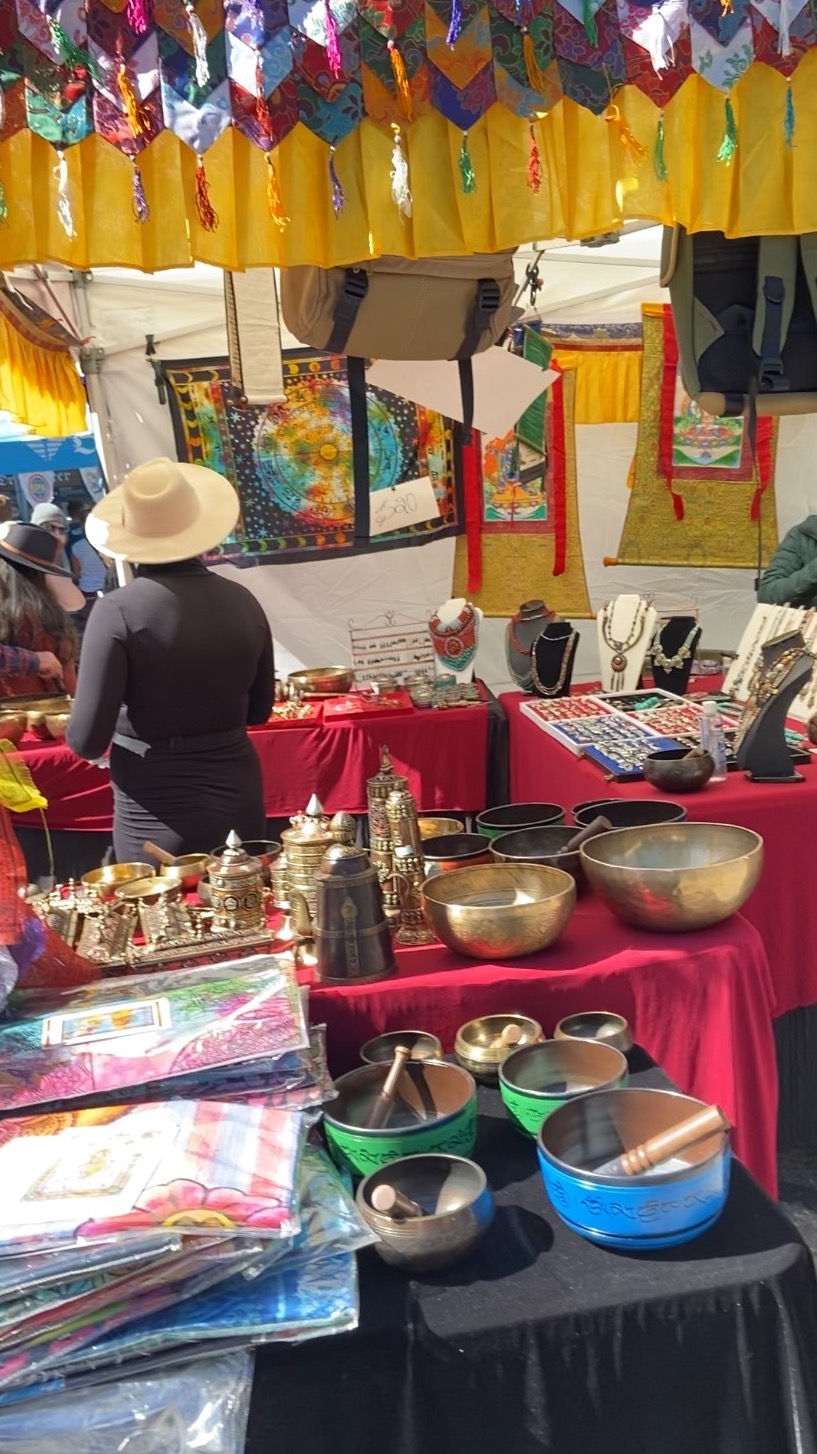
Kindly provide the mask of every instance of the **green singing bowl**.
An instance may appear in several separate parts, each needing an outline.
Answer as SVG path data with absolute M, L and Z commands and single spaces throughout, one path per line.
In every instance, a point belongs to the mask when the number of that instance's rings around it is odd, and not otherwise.
M 714 823 L 689 821 L 610 831 L 582 845 L 581 854 L 587 879 L 600 899 L 625 923 L 645 930 L 679 932 L 698 930 L 720 923 L 741 908 L 757 885 L 763 862 L 763 840 L 757 833 L 742 827 Z
M 530 828 L 540 828 L 563 823 L 565 819 L 565 810 L 559 805 L 552 803 L 524 803 L 505 805 L 488 809 L 477 816 L 476 825 L 479 832 L 489 839 L 493 839 L 504 833 Z
M 597 1041 L 565 1039 L 545 1041 L 519 1049 L 500 1066 L 499 1079 L 501 1097 L 512 1123 L 524 1134 L 535 1138 L 543 1122 L 558 1108 L 573 1098 L 595 1091 L 620 1087 L 627 1083 L 628 1063 L 620 1051 Z
M 428 927 L 449 948 L 467 957 L 495 961 L 532 954 L 556 943 L 570 919 L 576 900 L 576 886 L 572 876 L 559 869 L 523 863 L 493 863 L 458 869 L 426 880 L 422 887 L 423 909 Z
M 339 1166 L 361 1178 L 402 1157 L 438 1152 L 469 1158 L 474 1148 L 476 1137 L 476 1086 L 472 1077 L 460 1067 L 440 1061 L 409 1061 L 402 1072 L 390 1120 L 381 1129 L 369 1129 L 366 1123 L 392 1066 L 387 1063 L 361 1066 L 341 1077 L 335 1084 L 337 1096 L 324 1114 L 324 1129 L 331 1156 Z

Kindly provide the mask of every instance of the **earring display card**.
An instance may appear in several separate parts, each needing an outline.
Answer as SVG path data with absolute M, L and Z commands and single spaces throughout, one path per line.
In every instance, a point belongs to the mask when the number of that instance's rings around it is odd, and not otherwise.
M 44 1103 L 76 1100 L 126 1088 L 240 1063 L 247 1065 L 308 1047 L 309 1038 L 293 967 L 273 956 L 259 956 L 226 964 L 105 981 L 61 995 L 14 995 L 0 1029 L 0 1112 Z

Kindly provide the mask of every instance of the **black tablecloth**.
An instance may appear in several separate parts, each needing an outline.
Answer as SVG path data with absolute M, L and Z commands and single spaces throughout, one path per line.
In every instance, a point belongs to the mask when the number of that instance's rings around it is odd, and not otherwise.
M 640 1257 L 611 1252 L 585 1242 L 559 1223 L 546 1198 L 533 1147 L 509 1126 L 495 1091 L 480 1091 L 478 1158 L 497 1196 L 497 1219 L 474 1257 L 449 1271 L 412 1282 L 382 1264 L 371 1249 L 360 1255 L 361 1323 L 358 1332 L 294 1347 L 259 1349 L 247 1444 L 248 1454 L 544 1454 L 817 1454 L 817 1285 L 810 1256 L 795 1229 L 740 1166 L 735 1166 L 729 1201 L 719 1225 L 690 1246 Z M 634 1051 L 634 1083 L 667 1085 L 665 1078 Z

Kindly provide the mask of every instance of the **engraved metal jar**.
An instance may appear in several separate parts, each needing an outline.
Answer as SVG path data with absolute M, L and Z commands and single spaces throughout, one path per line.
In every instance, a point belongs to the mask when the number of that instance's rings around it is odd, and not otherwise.
M 260 859 L 252 857 L 244 849 L 238 835 L 233 832 L 229 835 L 224 851 L 213 855 L 207 864 L 207 872 L 214 930 L 229 931 L 262 929 L 265 923 L 263 866 Z

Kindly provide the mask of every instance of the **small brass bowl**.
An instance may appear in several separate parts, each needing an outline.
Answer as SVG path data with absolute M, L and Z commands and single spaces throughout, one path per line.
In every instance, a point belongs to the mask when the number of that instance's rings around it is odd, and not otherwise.
M 455 1052 L 459 1064 L 478 1080 L 486 1084 L 496 1084 L 500 1066 L 514 1051 L 544 1039 L 542 1028 L 538 1022 L 520 1014 L 511 1013 L 480 1017 L 461 1026 L 456 1035 Z M 517 1027 L 521 1033 L 520 1039 L 512 1045 L 500 1044 L 502 1033 L 511 1025 Z
M 111 865 L 90 871 L 83 875 L 81 880 L 83 887 L 104 902 L 113 900 L 118 891 L 128 884 L 135 881 L 144 881 L 155 875 L 151 865 L 143 863 L 121 863 Z
M 354 680 L 354 672 L 352 668 L 335 666 L 306 669 L 289 674 L 288 679 L 290 689 L 304 696 L 322 696 L 343 695 L 351 690 Z
M 202 879 L 206 873 L 210 858 L 209 854 L 189 854 L 178 857 L 170 864 L 162 867 L 162 877 L 173 878 L 181 883 L 184 892 L 193 892 L 198 888 Z
M 117 889 L 115 896 L 120 901 L 137 901 L 143 904 L 154 904 L 163 899 L 169 901 L 181 897 L 183 890 L 181 879 L 162 873 L 150 877 L 136 878 Z
M 588 881 L 602 901 L 624 922 L 646 930 L 680 932 L 702 929 L 717 924 L 741 908 L 758 883 L 763 863 L 763 839 L 747 828 L 713 823 L 684 822 L 618 830 L 598 836 L 580 848 Z
M 424 858 L 429 874 L 433 871 L 443 873 L 466 866 L 489 863 L 488 843 L 482 835 L 467 833 L 461 830 L 425 839 L 422 845 Z
M 425 840 L 446 835 L 460 834 L 464 831 L 462 821 L 451 818 L 437 817 L 419 817 L 418 824 L 421 839 Z
M 365 1064 L 378 1064 L 393 1061 L 395 1048 L 402 1045 L 410 1049 L 412 1061 L 441 1060 L 443 1055 L 443 1049 L 441 1041 L 431 1033 L 418 1030 L 403 1030 L 383 1033 L 369 1040 L 361 1047 L 360 1054 L 361 1061 Z
M 484 1172 L 476 1163 L 459 1156 L 431 1154 L 404 1157 L 367 1176 L 358 1187 L 356 1204 L 364 1220 L 378 1234 L 377 1253 L 388 1264 L 412 1274 L 439 1270 L 464 1259 L 475 1249 L 493 1221 L 496 1206 Z M 392 1187 L 422 1207 L 425 1216 L 399 1220 L 377 1212 L 372 1205 L 372 1194 L 383 1184 Z
M 64 713 L 62 714 L 47 714 L 44 718 L 45 727 L 49 737 L 55 740 L 63 740 L 70 720 L 70 713 Z
M 628 1023 L 623 1017 L 611 1012 L 597 1011 L 588 1011 L 574 1014 L 563 1018 L 556 1026 L 554 1033 L 554 1040 L 571 1039 L 597 1041 L 611 1046 L 626 1055 L 632 1047 L 633 1039 Z
M 570 875 L 558 869 L 529 864 L 501 863 L 462 868 L 427 879 L 422 887 L 423 907 L 428 926 L 447 947 L 469 957 L 496 961 L 538 952 L 557 941 L 572 914 L 576 898 L 576 885 Z
M 689 749 L 681 747 L 648 753 L 643 762 L 643 775 L 658 791 L 683 794 L 699 791 L 708 783 L 714 772 L 714 760 L 708 752 L 702 752 L 689 756 Z
M 628 1075 L 627 1061 L 621 1052 L 601 1042 L 566 1039 L 543 1041 L 517 1051 L 502 1064 L 499 1075 L 501 1097 L 512 1123 L 524 1134 L 535 1137 L 546 1118 L 567 1101 L 591 1092 L 625 1085 Z

